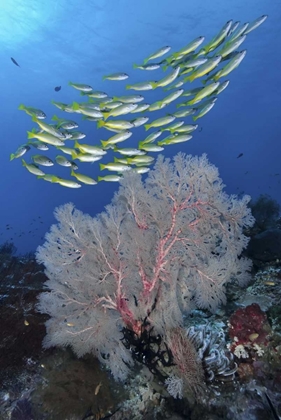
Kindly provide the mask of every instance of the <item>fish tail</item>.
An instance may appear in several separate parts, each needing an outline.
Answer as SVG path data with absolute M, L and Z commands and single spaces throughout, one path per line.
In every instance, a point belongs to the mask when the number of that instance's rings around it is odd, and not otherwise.
M 132 85 L 126 85 L 125 89 L 128 90 L 132 88 Z
M 194 116 L 192 117 L 193 121 L 195 121 L 200 117 L 196 116 Z
M 104 126 L 105 124 L 105 122 L 101 120 L 100 119 L 97 123 L 97 128 L 100 128 Z
M 102 80 L 106 80 L 107 78 L 107 76 L 102 76 Z
M 134 63 L 133 66 L 134 69 L 136 69 L 140 67 L 138 65 Z
M 157 88 L 158 84 L 154 82 L 150 82 L 150 86 L 151 85 L 153 89 Z
M 101 163 L 99 164 L 100 168 L 101 171 L 107 168 L 106 167 L 104 164 Z
M 105 148 L 106 148 L 107 144 L 107 141 L 101 140 L 102 147 Z
M 78 103 L 77 102 L 73 102 L 72 107 L 70 107 L 74 110 L 79 110 L 79 108 L 80 108 Z
M 27 165 L 24 159 L 22 159 L 22 165 L 26 167 Z
M 105 112 L 103 113 L 104 119 L 105 120 L 107 120 L 110 115 L 110 112 Z
M 146 65 L 149 60 L 148 59 L 144 59 L 143 64 L 144 65 Z
M 150 124 L 145 124 L 144 126 L 146 131 L 150 129 Z
M 24 110 L 27 108 L 22 104 L 20 104 L 18 108 L 20 110 Z
M 98 181 L 102 181 L 103 179 L 103 177 L 98 176 L 97 180 L 98 178 Z
M 35 133 L 34 133 L 31 131 L 27 131 L 28 136 L 28 140 L 29 139 L 35 138 Z
M 13 154 L 10 154 L 10 161 L 11 161 L 15 158 L 15 154 L 11 153 Z

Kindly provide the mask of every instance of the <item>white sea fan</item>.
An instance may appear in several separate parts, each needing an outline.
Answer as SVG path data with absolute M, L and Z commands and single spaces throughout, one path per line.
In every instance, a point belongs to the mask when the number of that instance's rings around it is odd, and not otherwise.
M 131 172 L 124 174 L 119 190 L 104 212 L 94 218 L 79 211 L 70 203 L 55 209 L 55 215 L 59 223 L 52 226 L 44 244 L 37 249 L 37 260 L 45 265 L 48 279 L 45 286 L 50 290 L 40 295 L 38 307 L 40 312 L 49 314 L 51 318 L 46 323 L 47 335 L 43 345 L 71 346 L 79 357 L 91 352 L 111 368 L 115 378 L 123 380 L 132 364 L 131 352 L 120 344 L 123 328 L 128 328 L 139 334 L 140 325 L 145 319 L 154 329 L 154 333 L 165 336 L 169 330 L 182 325 L 183 314 L 196 306 L 214 312 L 220 304 L 225 303 L 225 285 L 235 278 L 242 285 L 248 278 L 249 261 L 238 257 L 248 241 L 241 229 L 253 225 L 253 219 L 247 205 L 249 197 L 241 199 L 226 194 L 216 167 L 209 163 L 206 156 L 194 157 L 179 153 L 172 161 L 160 156 L 144 182 L 139 174 Z

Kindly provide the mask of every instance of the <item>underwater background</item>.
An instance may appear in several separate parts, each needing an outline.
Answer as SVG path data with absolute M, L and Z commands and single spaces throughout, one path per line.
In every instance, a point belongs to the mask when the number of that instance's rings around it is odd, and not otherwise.
M 163 0 L 159 2 L 146 0 L 135 2 L 124 0 L 107 2 L 102 0 L 78 2 L 72 0 L 24 1 L 1 0 L 0 31 L 1 84 L 2 112 L 1 129 L 2 145 L 0 157 L 1 173 L 0 242 L 12 241 L 20 254 L 34 250 L 43 242 L 45 234 L 54 220 L 53 211 L 56 206 L 71 201 L 80 210 L 94 216 L 103 210 L 118 188 L 118 183 L 101 182 L 93 186 L 84 185 L 79 189 L 71 189 L 39 180 L 24 169 L 19 158 L 10 162 L 9 157 L 18 147 L 26 142 L 27 132 L 32 126 L 31 117 L 17 109 L 20 104 L 41 109 L 47 114 L 48 120 L 55 114 L 61 117 L 79 120 L 79 129 L 87 135 L 86 140 L 97 143 L 111 135 L 103 129 L 97 130 L 95 123 L 84 121 L 77 115 L 63 113 L 51 104 L 51 100 L 67 103 L 84 99 L 67 83 L 71 81 L 89 84 L 95 89 L 115 96 L 143 92 L 125 91 L 126 84 L 159 78 L 159 73 L 141 71 L 132 67 L 134 63 L 142 63 L 144 58 L 165 45 L 172 46 L 171 52 L 178 50 L 198 36 L 205 36 L 205 42 L 210 40 L 228 20 L 250 22 L 262 15 L 268 15 L 268 19 L 247 37 L 243 46 L 248 52 L 241 65 L 226 78 L 231 81 L 211 111 L 198 121 L 199 126 L 189 142 L 166 147 L 162 153 L 168 158 L 180 151 L 194 155 L 206 153 L 211 163 L 217 166 L 228 193 L 242 195 L 246 193 L 256 198 L 261 194 L 268 194 L 280 203 L 281 116 L 280 111 L 281 83 L 280 28 L 281 12 L 280 1 L 274 0 L 198 1 Z M 81 163 L 81 172 L 96 178 L 100 174 L 97 163 Z M 115 72 L 127 72 L 131 78 L 123 81 L 102 80 L 103 75 Z M 135 129 L 133 137 L 126 141 L 126 147 L 135 146 L 144 136 L 144 128 Z M 144 93 L 145 101 L 151 103 L 165 96 L 157 90 Z M 163 109 L 150 115 L 151 119 L 159 118 L 170 111 Z M 190 88 L 200 86 L 201 80 L 190 83 Z M 63 173 L 64 168 L 57 168 L 57 174 Z M 191 117 L 186 117 L 186 122 L 192 124 Z M 62 86 L 58 92 L 54 89 L 58 86 Z

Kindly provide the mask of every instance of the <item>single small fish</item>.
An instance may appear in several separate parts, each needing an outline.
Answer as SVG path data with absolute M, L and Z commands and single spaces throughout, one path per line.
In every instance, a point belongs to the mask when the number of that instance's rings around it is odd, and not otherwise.
M 213 82 L 203 88 L 197 93 L 193 99 L 188 101 L 186 104 L 187 105 L 193 105 L 199 102 L 206 97 L 209 96 L 219 87 L 220 83 L 221 82 Z
M 68 138 L 71 140 L 75 140 L 73 141 L 80 140 L 86 137 L 86 134 L 83 133 L 78 131 L 73 131 L 72 133 L 71 131 L 71 136 Z
M 32 118 L 32 121 L 37 123 L 42 130 L 62 140 L 64 140 L 66 139 L 66 135 L 61 132 L 53 126 L 45 123 L 41 121 L 37 118 L 34 115 Z
M 63 186 L 70 188 L 80 188 L 81 186 L 82 185 L 78 183 L 71 180 L 67 180 L 59 177 L 53 176 L 52 177 L 52 181 L 50 182 L 57 183 L 58 183 Z
M 115 147 L 114 150 L 114 152 L 117 152 L 125 156 L 132 156 L 139 155 L 143 155 L 146 153 L 138 149 L 134 148 L 119 148 Z
M 30 147 L 27 145 L 23 145 L 19 147 L 16 151 L 16 152 L 11 154 L 10 157 L 10 161 L 16 158 L 18 158 L 22 156 L 29 150 L 30 150 Z
M 28 164 L 23 160 L 25 159 L 22 159 L 22 163 L 25 168 L 31 173 L 38 176 L 39 175 L 43 176 L 44 174 L 45 176 L 45 173 L 35 165 L 33 164 Z
M 88 153 L 78 153 L 74 152 L 72 155 L 72 159 L 77 159 L 82 162 L 88 162 L 92 163 L 101 159 L 102 159 L 102 155 L 95 155 Z
M 115 174 L 117 175 L 108 175 L 101 177 L 102 176 L 98 176 L 98 181 L 114 182 L 118 182 L 123 177 L 120 175 Z
M 41 155 L 37 154 L 39 155 L 33 155 L 31 158 L 35 164 L 45 166 L 53 166 L 54 164 L 54 162 L 49 158 L 47 156 Z
M 81 144 L 77 142 L 79 141 L 75 141 L 74 146 L 76 148 L 80 150 L 80 152 L 84 153 L 88 153 L 93 155 L 100 156 L 105 155 L 107 152 L 101 148 L 100 147 L 86 144 Z M 73 148 L 72 151 L 73 153 Z
M 89 103 L 89 106 L 82 106 L 76 102 L 73 102 L 72 107 L 73 111 L 75 111 L 83 114 L 84 115 L 97 118 L 103 118 L 103 114 L 98 109 L 97 111 L 96 107 L 91 107 Z
M 181 110 L 174 113 L 172 115 L 176 117 L 177 118 L 182 118 L 187 116 L 192 115 L 196 112 L 196 108 L 188 108 L 190 109 Z
M 63 156 L 59 155 L 58 154 L 55 158 L 56 163 L 57 163 L 62 166 L 66 167 L 70 167 L 71 166 L 71 162 Z
M 93 90 L 92 87 L 86 84 L 82 84 L 70 82 L 69 81 L 69 85 L 78 90 L 84 92 L 91 92 Z
M 79 181 L 89 185 L 93 185 L 97 184 L 97 181 L 96 181 L 92 178 L 88 176 L 78 173 L 77 173 L 72 170 L 71 172 L 71 176 L 73 176 Z
M 125 80 L 129 77 L 128 74 L 124 73 L 113 73 L 115 74 L 106 75 L 102 77 L 103 80 L 107 80 L 118 81 Z
M 101 128 L 102 127 L 107 128 L 111 129 L 109 128 L 125 131 L 123 130 L 128 130 L 134 127 L 134 125 L 128 121 L 124 120 L 111 120 L 106 122 L 101 120 L 97 122 L 97 128 Z
M 135 69 L 139 69 L 143 70 L 152 71 L 160 68 L 160 64 L 158 64 L 154 63 L 156 64 L 151 64 L 141 65 L 133 64 L 133 68 Z
M 243 153 L 241 153 L 236 157 L 239 158 L 243 156 Z
M 101 140 L 101 143 L 103 148 L 107 148 L 109 146 L 126 140 L 132 136 L 132 132 L 127 130 L 110 137 L 108 140 Z
M 146 144 L 140 145 L 139 143 L 139 148 L 144 151 L 149 152 L 159 152 L 163 150 L 164 150 L 164 148 L 158 145 L 152 144 Z
M 111 116 L 118 116 L 125 115 L 136 109 L 138 105 L 137 104 L 129 103 L 127 104 L 123 104 L 114 109 L 110 110 L 109 112 L 105 112 L 103 113 L 104 119 L 105 120 Z
M 120 101 L 122 103 L 132 103 L 134 104 L 140 102 L 144 100 L 144 97 L 141 95 L 125 95 L 127 96 L 122 96 L 116 97 L 118 96 L 113 96 L 113 101 Z
M 64 144 L 64 142 L 60 139 L 48 133 L 43 132 L 41 133 L 37 133 L 29 132 L 28 130 L 28 139 L 31 139 L 36 138 L 45 143 L 50 144 L 54 146 L 63 146 Z
M 107 169 L 111 171 L 123 172 L 126 171 L 130 170 L 131 168 L 130 166 L 122 164 L 116 162 L 113 162 L 105 164 L 100 164 L 100 169 L 101 171 Z
M 149 119 L 148 117 L 141 117 L 134 119 L 130 121 L 130 122 L 134 124 L 134 127 L 138 127 L 146 123 Z
M 207 62 L 200 66 L 192 72 L 192 74 L 184 78 L 184 82 L 190 81 L 191 82 L 197 78 L 201 77 L 210 72 L 218 65 L 221 60 L 222 57 L 220 56 L 216 56 L 214 57 L 209 59 Z
M 11 57 L 11 61 L 17 66 L 20 67 L 20 66 L 15 59 Z
M 148 104 L 139 104 L 135 110 L 131 111 L 131 113 L 138 113 L 143 112 L 149 108 L 151 106 Z
M 150 168 L 143 166 L 138 166 L 140 167 L 136 167 L 132 168 L 132 172 L 135 172 L 139 174 L 143 174 L 149 172 Z
M 154 160 L 155 159 L 151 156 L 145 155 L 138 155 L 140 156 L 135 156 L 131 158 L 128 158 L 127 160 L 129 164 L 139 164 L 144 165 L 151 164 Z
M 151 82 L 152 88 L 154 89 L 158 87 L 163 87 L 168 85 L 174 82 L 174 81 L 178 76 L 180 71 L 180 67 L 178 66 L 168 75 L 159 81 L 157 82 Z
M 173 54 L 171 56 L 168 60 L 169 64 L 171 62 L 173 58 L 176 59 L 179 57 L 186 55 L 194 51 L 204 42 L 205 38 L 204 36 L 201 36 L 192 41 L 187 45 L 180 50 Z
M 147 64 L 148 61 L 161 57 L 166 54 L 166 53 L 170 51 L 171 47 L 170 46 L 166 46 L 161 48 L 155 52 L 151 54 L 145 59 L 144 60 L 143 65 Z
M 53 89 L 57 92 L 61 90 L 61 86 L 58 86 Z
M 174 130 L 175 129 L 180 127 L 184 124 L 184 120 L 180 121 L 179 121 L 172 124 L 166 127 L 161 129 L 161 132 Z
M 152 133 L 144 139 L 141 143 L 142 144 L 146 144 L 154 142 L 160 135 L 161 137 L 162 131 L 160 130 L 157 131 Z
M 57 117 L 55 114 L 52 118 L 53 121 L 56 121 L 57 125 L 58 128 L 62 128 L 68 130 L 69 130 L 73 129 L 78 128 L 78 124 L 76 122 Z
M 36 141 L 36 140 L 33 141 L 29 140 L 27 144 L 29 145 L 29 144 L 36 148 L 36 149 L 40 150 L 45 151 L 49 150 L 49 146 L 46 144 L 40 141 Z
M 146 131 L 150 129 L 152 127 L 158 127 L 169 124 L 170 123 L 173 121 L 174 121 L 175 117 L 171 115 L 168 115 L 166 116 L 155 120 L 149 124 L 147 124 L 144 126 Z
M 164 145 L 171 145 L 188 141 L 192 138 L 192 136 L 188 134 L 181 134 L 183 135 L 178 135 L 170 136 L 167 138 L 163 140 L 158 142 L 157 144 L 161 146 Z
M 246 50 L 245 50 L 238 52 L 228 63 L 228 64 L 219 71 L 212 79 L 215 81 L 216 81 L 220 78 L 227 75 L 235 69 L 237 68 L 244 58 L 246 54 Z
M 185 89 L 180 89 L 170 94 L 164 98 L 162 100 L 158 101 L 159 105 L 165 104 L 167 105 L 169 104 L 178 98 L 183 94 L 184 90 Z
M 259 26 L 267 19 L 268 15 L 262 15 L 262 16 L 258 18 L 248 25 L 247 29 L 245 30 L 244 35 L 246 35 L 255 29 Z
M 228 34 L 232 26 L 233 21 L 231 20 L 229 20 L 223 27 L 219 33 L 200 51 L 204 53 L 205 54 L 207 54 L 212 51 L 218 46 L 222 43 Z
M 28 115 L 37 117 L 39 119 L 44 119 L 46 118 L 46 114 L 42 111 L 38 109 L 32 107 L 28 107 L 22 104 L 20 105 L 19 105 L 18 109 L 21 110 L 25 111 Z
M 107 98 L 108 96 L 105 92 L 99 91 L 85 92 L 81 91 L 81 95 L 85 95 L 89 97 L 89 98 L 102 99 Z
M 215 104 L 215 99 L 214 101 L 215 97 L 212 102 L 207 101 L 209 102 L 201 109 L 200 108 L 200 112 L 197 115 L 192 117 L 193 121 L 195 121 L 200 118 L 202 117 L 212 109 Z
M 172 134 L 177 133 L 190 133 L 192 132 L 198 128 L 198 125 L 196 124 L 188 124 L 177 127 L 171 130 L 170 130 Z
M 144 91 L 151 90 L 153 89 L 152 84 L 153 82 L 140 82 L 132 85 L 126 85 L 126 89 L 129 90 Z M 156 82 L 154 82 L 154 83 L 158 83 Z
M 155 111 L 159 110 L 167 106 L 167 104 L 159 102 L 158 100 L 157 102 L 155 102 L 149 106 L 148 111 L 152 112 Z

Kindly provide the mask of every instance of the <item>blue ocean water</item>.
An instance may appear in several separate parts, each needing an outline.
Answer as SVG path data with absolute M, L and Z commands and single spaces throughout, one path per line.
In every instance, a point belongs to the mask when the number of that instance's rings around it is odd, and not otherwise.
M 0 243 L 12 240 L 20 253 L 35 250 L 44 240 L 44 235 L 54 221 L 53 211 L 56 206 L 71 201 L 77 208 L 94 216 L 103 210 L 104 206 L 109 203 L 119 183 L 102 183 L 77 189 L 71 189 L 39 180 L 23 168 L 20 159 L 9 161 L 10 154 L 27 141 L 26 131 L 34 126 L 30 117 L 18 109 L 19 103 L 41 109 L 47 114 L 46 122 L 50 122 L 53 115 L 77 120 L 79 127 L 87 136 L 81 143 L 99 143 L 99 139 L 107 139 L 111 134 L 104 129 L 97 130 L 95 123 L 82 120 L 80 115 L 62 113 L 51 104 L 51 100 L 67 103 L 84 100 L 79 93 L 68 85 L 69 81 L 90 84 L 94 89 L 107 92 L 110 96 L 130 94 L 135 92 L 125 90 L 126 84 L 149 80 L 158 80 L 163 76 L 161 71 L 149 72 L 133 69 L 133 63 L 141 63 L 149 54 L 166 45 L 170 45 L 174 52 L 202 34 L 208 42 L 229 19 L 245 23 L 267 13 L 268 18 L 261 26 L 248 35 L 242 49 L 247 48 L 247 55 L 239 67 L 229 75 L 230 84 L 220 96 L 214 108 L 198 122 L 199 128 L 189 142 L 167 147 L 162 153 L 170 157 L 180 151 L 195 155 L 207 154 L 210 161 L 218 167 L 228 193 L 237 194 L 247 193 L 255 198 L 262 193 L 269 194 L 281 204 L 281 145 L 280 141 L 281 131 L 280 99 L 281 95 L 281 58 L 279 51 L 281 44 L 281 33 L 280 29 L 281 9 L 279 0 L 194 1 L 164 0 L 160 2 L 144 0 L 137 2 L 125 0 L 116 1 L 90 0 L 79 2 L 72 0 L 49 0 L 45 2 L 34 0 L 0 0 L 0 41 L 2 114 L 0 167 L 1 171 Z M 100 173 L 98 164 L 79 163 L 79 171 L 96 178 Z M 114 72 L 127 72 L 131 78 L 124 81 L 102 81 L 102 75 Z M 126 147 L 134 146 L 145 136 L 143 128 L 134 130 L 134 136 L 126 142 Z M 151 92 L 144 92 L 145 102 L 151 103 L 162 98 L 164 94 L 157 89 Z M 63 177 L 66 169 L 55 166 L 49 171 Z M 166 114 L 170 107 L 148 116 L 154 119 Z M 200 85 L 200 80 L 189 85 L 193 88 Z M 31 152 L 23 157 L 30 162 Z M 55 86 L 61 86 L 61 91 L 55 92 Z M 10 61 L 12 56 L 20 66 Z M 46 154 L 52 158 L 56 155 L 51 152 Z M 192 123 L 191 118 L 187 118 L 186 123 Z

